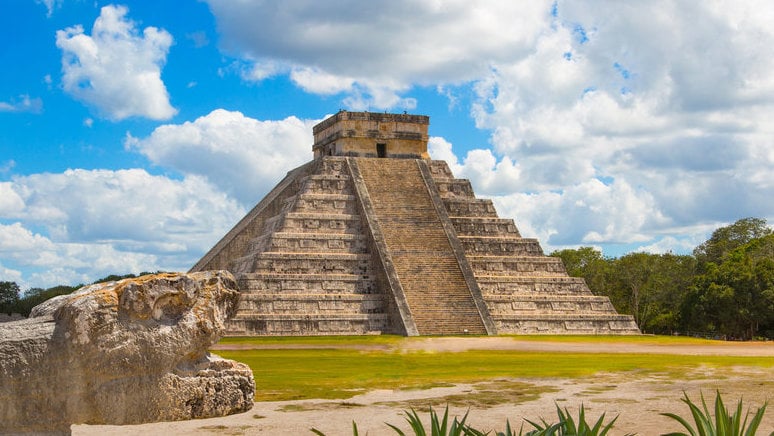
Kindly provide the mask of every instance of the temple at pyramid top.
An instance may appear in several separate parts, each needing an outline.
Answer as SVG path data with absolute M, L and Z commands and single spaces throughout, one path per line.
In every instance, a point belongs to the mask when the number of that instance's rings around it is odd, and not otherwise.
M 313 127 L 314 140 L 313 149 L 315 159 L 325 156 L 415 158 L 430 159 L 427 149 L 429 117 L 422 115 L 361 112 L 351 112 L 342 110 Z
M 569 277 L 560 258 L 545 256 L 537 239 L 522 237 L 512 219 L 499 217 L 491 200 L 476 197 L 469 180 L 455 178 L 445 161 L 431 160 L 427 152 L 429 117 L 420 115 L 340 111 L 314 127 L 314 159 L 292 170 L 193 267 L 192 271 L 226 269 L 235 274 L 241 293 L 238 311 L 228 323 L 228 335 L 346 335 L 390 333 L 403 335 L 586 334 L 639 334 L 632 316 L 618 314 L 606 296 L 593 295 L 582 278 Z

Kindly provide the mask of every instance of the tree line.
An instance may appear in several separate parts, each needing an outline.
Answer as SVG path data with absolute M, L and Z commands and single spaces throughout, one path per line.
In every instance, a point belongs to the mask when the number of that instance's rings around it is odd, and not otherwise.
M 31 288 L 23 293 L 17 283 L 12 281 L 0 281 L 0 313 L 10 314 L 17 313 L 27 317 L 32 309 L 34 307 L 42 302 L 59 295 L 69 294 L 85 285 L 79 284 L 74 286 L 60 285 L 48 288 Z M 93 282 L 93 284 L 136 277 L 151 273 L 143 272 L 138 275 L 133 274 L 117 275 L 109 275 Z
M 556 251 L 549 255 L 563 259 L 568 275 L 583 277 L 594 295 L 608 296 L 618 313 L 631 314 L 642 332 L 660 334 L 689 334 L 693 332 L 711 336 L 745 340 L 762 337 L 774 339 L 774 233 L 763 218 L 743 218 L 730 225 L 716 229 L 709 239 L 694 249 L 692 255 L 631 253 L 618 258 L 605 257 L 599 250 L 589 247 Z M 71 293 L 83 285 L 71 286 L 61 285 L 46 289 L 32 288 L 22 294 L 16 282 L 1 281 L 0 286 L 0 313 L 20 313 L 26 317 L 34 306 L 54 296 Z M 117 280 L 137 275 L 109 275 L 93 283 Z
M 599 251 L 591 247 L 555 251 L 550 255 L 562 258 L 569 275 L 584 278 L 593 294 L 608 296 L 619 313 L 631 314 L 642 332 L 660 334 L 699 334 L 732 339 L 774 338 L 774 234 L 763 218 L 743 218 L 730 225 L 716 229 L 709 239 L 694 249 L 692 255 L 632 253 L 616 258 L 606 257 Z

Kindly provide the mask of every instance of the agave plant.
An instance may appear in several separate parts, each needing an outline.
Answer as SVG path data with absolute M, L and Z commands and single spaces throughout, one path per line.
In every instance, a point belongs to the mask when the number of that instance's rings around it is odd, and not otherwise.
M 451 423 L 448 422 L 448 406 L 447 404 L 443 417 L 439 418 L 438 414 L 430 407 L 430 432 L 428 433 L 417 412 L 412 407 L 410 412 L 404 412 L 406 416 L 406 420 L 416 436 L 451 436 L 477 436 L 481 434 L 465 425 L 468 414 L 467 412 L 459 422 L 455 416 Z M 406 436 L 404 432 L 396 426 L 388 423 L 387 425 L 392 428 L 395 432 L 401 436 Z
M 688 405 L 696 427 L 694 429 L 687 420 L 673 413 L 663 413 L 661 414 L 678 421 L 689 433 L 678 432 L 670 433 L 666 436 L 749 436 L 755 435 L 764 415 L 768 402 L 764 403 L 756 412 L 748 424 L 750 412 L 749 408 L 742 419 L 742 400 L 740 399 L 734 413 L 730 414 L 723 402 L 719 391 L 717 390 L 714 409 L 715 415 L 713 420 L 702 393 L 701 394 L 701 408 L 696 404 L 692 402 L 685 392 L 682 401 Z
M 593 425 L 589 425 L 586 421 L 585 409 L 583 404 L 581 404 L 577 424 L 567 409 L 562 410 L 557 403 L 556 408 L 559 422 L 553 424 L 549 424 L 541 418 L 541 424 L 525 419 L 525 421 L 532 425 L 534 429 L 524 434 L 524 436 L 605 436 L 613 426 L 618 417 L 613 418 L 609 423 L 604 424 L 605 413 L 603 413 Z M 509 421 L 507 423 L 505 433 L 497 433 L 497 436 L 515 436 L 515 433 L 511 430 Z M 518 435 L 522 435 L 521 428 Z
M 448 404 L 442 418 L 430 407 L 430 425 L 429 432 L 425 427 L 419 415 L 412 407 L 410 411 L 404 411 L 405 416 L 408 423 L 415 436 L 484 436 L 488 434 L 469 427 L 465 424 L 468 414 L 467 412 L 459 422 L 455 416 L 450 424 Z M 385 424 L 391 428 L 399 435 L 407 436 L 401 429 L 394 425 L 387 423 Z M 325 434 L 316 428 L 312 428 L 311 431 L 319 436 L 325 436 Z M 358 436 L 358 429 L 356 424 L 353 420 L 353 436 Z

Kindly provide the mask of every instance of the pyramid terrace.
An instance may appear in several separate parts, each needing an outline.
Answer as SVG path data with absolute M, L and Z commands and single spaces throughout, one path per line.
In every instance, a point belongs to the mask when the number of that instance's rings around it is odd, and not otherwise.
M 195 265 L 191 271 L 226 269 L 235 274 L 242 293 L 238 312 L 228 325 L 230 335 L 346 335 L 391 333 L 403 335 L 588 334 L 640 334 L 632 316 L 617 314 L 607 297 L 593 295 L 582 278 L 569 277 L 560 258 L 545 256 L 537 239 L 523 238 L 512 219 L 500 218 L 490 200 L 477 198 L 468 180 L 455 178 L 445 161 L 430 160 L 427 150 L 429 117 L 420 115 L 340 111 L 314 127 L 313 160 L 293 170 Z

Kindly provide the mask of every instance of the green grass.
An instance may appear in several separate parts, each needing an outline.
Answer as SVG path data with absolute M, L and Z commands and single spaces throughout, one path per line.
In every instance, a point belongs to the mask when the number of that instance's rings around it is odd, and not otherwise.
M 341 347 L 352 346 L 391 346 L 396 345 L 407 339 L 401 336 L 391 335 L 382 335 L 364 336 L 310 336 L 294 337 L 290 336 L 278 337 L 224 337 L 217 343 L 224 345 L 240 345 L 244 344 L 255 345 L 259 345 L 263 347 L 269 347 L 275 345 L 280 347 L 290 345 L 296 346 L 303 345 L 309 345 L 323 348 L 327 346 Z
M 220 343 L 257 344 L 262 349 L 228 350 L 217 350 L 218 355 L 246 363 L 252 368 L 258 389 L 256 397 L 257 401 L 270 401 L 312 399 L 345 399 L 373 389 L 420 389 L 457 383 L 473 383 L 506 378 L 577 378 L 590 376 L 599 372 L 648 374 L 660 373 L 681 378 L 704 366 L 727 368 L 738 366 L 770 368 L 774 366 L 774 357 L 696 356 L 643 354 L 557 353 L 490 350 L 473 350 L 461 352 L 409 352 L 399 350 L 402 342 L 423 339 L 386 336 L 361 337 L 253 338 L 227 338 Z M 537 337 L 542 340 L 579 342 L 583 341 L 627 342 L 644 341 L 639 337 L 613 338 L 603 337 Z M 664 344 L 675 343 L 672 338 L 646 337 Z M 690 340 L 687 342 L 701 344 L 705 340 Z M 371 347 L 387 345 L 378 350 Z M 291 346 L 306 346 L 300 349 Z M 686 343 L 682 337 L 679 343 Z
M 504 337 L 509 337 L 515 340 L 524 341 L 539 341 L 563 343 L 620 343 L 650 345 L 712 345 L 719 346 L 728 345 L 732 343 L 724 341 L 678 336 L 648 335 L 623 335 L 625 336 L 605 335 L 504 335 Z

